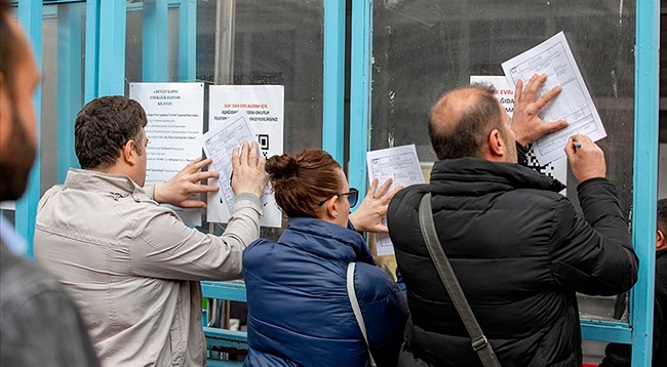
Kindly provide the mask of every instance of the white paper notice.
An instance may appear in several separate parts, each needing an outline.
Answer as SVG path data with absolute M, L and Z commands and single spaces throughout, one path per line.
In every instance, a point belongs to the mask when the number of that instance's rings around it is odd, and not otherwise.
M 188 163 L 201 155 L 201 147 L 197 139 L 203 132 L 203 109 L 204 87 L 203 83 L 130 83 L 130 98 L 139 102 L 146 112 L 148 123 L 145 129 L 149 143 L 147 147 L 147 169 L 146 184 L 154 184 L 166 181 L 182 170 Z M 179 215 L 186 224 L 193 226 L 200 226 L 202 209 L 183 209 L 169 206 Z
M 470 83 L 478 83 L 487 84 L 493 86 L 496 91 L 496 97 L 500 102 L 510 117 L 513 115 L 514 107 L 514 90 L 509 84 L 507 80 L 504 76 L 470 76 Z M 547 164 L 541 164 L 536 157 L 535 146 L 531 145 L 526 157 L 526 165 L 531 168 L 541 173 L 556 179 L 562 183 L 567 185 L 567 159 L 563 157 Z M 560 194 L 565 195 L 566 190 L 562 190 Z
M 513 89 L 520 78 L 526 83 L 535 73 L 542 74 L 547 74 L 547 79 L 538 95 L 544 94 L 559 84 L 563 88 L 561 93 L 543 109 L 540 115 L 546 121 L 555 121 L 564 118 L 570 125 L 564 129 L 544 137 L 535 142 L 535 152 L 538 159 L 542 164 L 548 163 L 565 156 L 564 148 L 570 135 L 581 134 L 589 136 L 592 140 L 596 141 L 606 136 L 606 132 L 568 44 L 564 34 L 560 32 L 545 42 L 505 62 L 501 65 Z
M 232 150 L 240 146 L 245 142 L 251 142 L 255 140 L 255 134 L 248 122 L 247 114 L 242 111 L 213 127 L 200 138 L 202 142 L 206 156 L 212 159 L 214 169 L 220 173 L 220 179 L 215 181 L 220 187 L 218 203 L 223 205 L 215 205 L 223 209 L 222 216 L 209 217 L 208 222 L 227 222 L 231 216 L 235 196 L 230 184 L 230 180 L 233 171 L 232 164 Z
M 283 153 L 284 105 L 284 86 L 252 86 L 216 85 L 209 88 L 209 124 L 211 130 L 222 124 L 226 124 L 231 117 L 242 111 L 245 113 L 245 121 L 250 127 L 253 141 L 258 141 L 260 149 L 265 158 Z M 263 215 L 260 222 L 260 226 L 279 228 L 282 224 L 282 213 L 277 205 L 271 187 L 267 186 L 262 197 Z M 207 214 L 209 222 L 227 223 L 229 219 L 231 205 L 226 207 L 224 193 L 219 191 L 208 195 Z
M 367 152 L 367 164 L 369 180 L 378 179 L 380 185 L 390 178 L 394 179 L 389 191 L 400 185 L 407 187 L 412 185 L 425 183 L 424 177 L 419 162 L 415 146 L 415 144 Z M 377 255 L 381 256 L 394 254 L 394 250 L 393 245 L 388 234 L 376 234 Z M 383 222 L 386 226 L 386 217 Z

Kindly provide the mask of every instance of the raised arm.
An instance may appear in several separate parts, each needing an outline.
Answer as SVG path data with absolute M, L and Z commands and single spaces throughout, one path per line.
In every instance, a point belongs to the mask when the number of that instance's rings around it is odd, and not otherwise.
M 389 203 L 394 196 L 404 187 L 400 185 L 389 192 L 389 188 L 393 181 L 391 178 L 386 181 L 378 188 L 379 181 L 376 177 L 372 182 L 367 194 L 357 210 L 348 217 L 356 230 L 363 232 L 386 233 L 388 232 L 385 219 Z
M 168 211 L 157 210 L 142 227 L 146 228 L 130 250 L 132 269 L 136 275 L 188 280 L 222 280 L 237 279 L 241 277 L 241 255 L 244 248 L 259 237 L 259 221 L 262 213 L 260 197 L 264 183 L 264 160 L 258 153 L 257 143 L 250 144 L 244 143 L 241 149 L 235 149 L 232 155 L 233 176 L 232 185 L 236 198 L 232 210 L 232 215 L 224 233 L 220 237 L 202 233 L 186 226 Z
M 637 280 L 638 260 L 633 250 L 632 242 L 625 219 L 622 215 L 615 188 L 605 177 L 606 169 L 602 150 L 587 137 L 578 135 L 570 138 L 566 150 L 573 172 L 581 183 L 578 187 L 579 198 L 583 209 L 584 217 L 577 213 L 571 203 L 564 198 L 557 203 L 554 212 L 554 234 L 551 242 L 552 270 L 557 282 L 582 293 L 594 295 L 611 295 L 623 292 L 631 288 Z

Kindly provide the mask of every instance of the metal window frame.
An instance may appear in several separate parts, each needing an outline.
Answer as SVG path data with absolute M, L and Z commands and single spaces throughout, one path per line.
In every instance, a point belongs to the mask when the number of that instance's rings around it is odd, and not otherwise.
M 83 98 L 84 103 L 103 95 L 123 95 L 125 79 L 125 47 L 127 2 L 114 0 L 20 0 L 14 4 L 18 5 L 19 20 L 26 31 L 35 52 L 37 63 L 41 68 L 43 6 L 65 4 L 85 3 L 85 27 L 81 26 L 80 8 L 66 9 L 58 13 L 58 73 L 59 80 L 58 87 L 58 180 L 63 183 L 68 169 L 77 165 L 72 134 L 75 115 L 81 106 L 80 75 L 81 66 L 85 71 Z M 144 4 L 144 57 L 143 72 L 144 81 L 161 81 L 167 78 L 166 60 L 167 50 L 167 7 L 179 6 L 179 52 L 178 77 L 180 81 L 196 81 L 196 36 L 197 0 L 159 0 Z M 323 146 L 338 162 L 343 163 L 344 151 L 345 41 L 345 3 L 337 0 L 324 0 L 324 33 L 323 128 L 322 138 Z M 17 202 L 15 215 L 17 231 L 29 241 L 29 254 L 32 258 L 32 244 L 37 204 L 40 197 L 40 160 L 37 159 L 32 170 L 29 187 L 22 199 Z M 41 88 L 37 89 L 34 98 L 38 128 L 40 128 Z M 85 32 L 85 63 L 81 65 L 81 31 Z M 129 7 L 142 6 L 131 3 Z
M 142 44 L 143 52 L 142 82 L 163 82 L 167 81 L 168 73 L 168 65 L 167 61 L 168 53 L 168 12 L 169 4 L 168 0 L 157 0 L 143 3 L 143 40 Z
M 638 0 L 636 14 L 635 102 L 633 196 L 633 213 L 632 222 L 634 247 L 640 262 L 638 281 L 631 293 L 630 319 L 628 323 L 590 320 L 581 320 L 583 339 L 632 344 L 632 367 L 650 366 L 652 344 L 654 276 L 655 271 L 654 240 L 656 220 L 658 138 L 658 73 L 659 21 L 660 5 L 658 0 Z M 365 188 L 367 183 L 365 155 L 370 146 L 370 110 L 372 47 L 372 0 L 353 0 L 352 12 L 350 130 L 359 133 L 351 134 L 349 174 L 350 184 L 355 187 Z
M 655 230 L 655 203 L 657 198 L 658 60 L 660 3 L 656 0 L 638 0 L 636 16 L 635 105 L 635 140 L 633 186 L 633 241 L 641 264 L 638 284 L 633 288 L 629 323 L 582 320 L 582 335 L 586 339 L 633 344 L 633 366 L 650 365 L 651 355 L 653 308 L 653 291 L 654 277 L 653 234 Z M 84 92 L 85 102 L 103 95 L 124 94 L 126 14 L 127 5 L 126 1 L 104 0 L 86 0 L 85 88 Z M 372 44 L 372 0 L 352 0 L 351 76 L 349 176 L 351 186 L 366 188 L 365 156 L 369 146 Z M 343 119 L 345 63 L 344 58 L 345 7 L 343 1 L 325 0 L 324 17 L 324 47 L 323 148 L 331 153 L 341 163 L 343 159 L 344 125 Z M 196 0 L 180 0 L 179 27 L 179 80 L 194 81 L 196 76 Z M 16 229 L 32 246 L 37 205 L 40 195 L 40 162 L 38 158 L 31 172 L 29 185 L 25 195 L 16 204 Z M 83 2 L 79 1 L 18 0 L 18 17 L 31 42 L 38 65 L 41 67 L 43 5 L 48 5 Z M 74 100 L 78 98 L 74 89 L 62 90 L 59 82 L 59 106 L 64 103 L 68 108 L 59 109 L 59 146 L 73 146 L 65 137 L 72 133 Z M 65 33 L 59 37 L 59 77 L 61 65 L 68 70 L 61 70 L 68 80 L 76 80 L 76 44 L 65 45 Z M 71 152 L 59 154 L 59 178 L 66 167 L 74 165 Z M 76 28 L 76 18 L 59 14 L 59 25 Z M 41 89 L 37 89 L 34 99 L 37 116 L 38 132 L 40 127 Z M 157 47 L 152 59 L 155 66 L 164 51 L 164 47 Z M 156 66 L 152 79 L 162 75 Z M 72 33 L 68 39 L 77 38 Z M 33 247 L 29 246 L 29 257 Z
M 18 0 L 19 21 L 27 31 L 37 58 L 37 62 L 41 67 L 41 44 L 43 6 L 63 4 L 85 3 L 85 67 L 84 103 L 104 95 L 124 95 L 126 17 L 127 1 L 105 0 L 43 0 Z M 324 33 L 323 130 L 322 136 L 323 148 L 331 153 L 338 162 L 343 162 L 344 130 L 345 52 L 345 3 L 337 0 L 324 0 Z M 167 7 L 179 5 L 179 81 L 196 81 L 196 0 L 158 0 L 144 4 L 144 81 L 164 81 L 167 76 L 165 60 L 167 53 Z M 80 107 L 81 96 L 79 90 L 81 61 L 79 55 L 81 34 L 80 17 L 66 10 L 58 14 L 58 60 L 59 80 L 66 80 L 70 82 L 58 84 L 58 144 L 59 148 L 58 167 L 59 181 L 64 181 L 68 168 L 78 166 L 74 153 L 72 134 L 75 114 Z M 24 196 L 17 204 L 16 218 L 18 231 L 32 244 L 37 204 L 39 200 L 40 163 L 37 159 L 31 174 L 31 183 Z M 39 88 L 34 96 L 39 125 L 39 113 L 41 105 L 41 96 Z
M 82 97 L 85 104 L 95 98 L 106 95 L 123 95 L 125 87 L 125 59 L 127 10 L 143 9 L 143 82 L 167 82 L 168 30 L 168 8 L 179 6 L 178 53 L 178 81 L 196 81 L 196 43 L 197 5 L 196 0 L 157 0 L 153 2 L 129 4 L 124 0 L 85 0 L 85 26 L 81 22 L 83 6 L 70 7 L 54 12 L 58 18 L 58 61 L 58 181 L 63 182 L 70 167 L 76 167 L 78 162 L 74 153 L 73 133 L 75 116 L 81 105 Z M 345 2 L 337 0 L 324 0 L 323 119 L 322 145 L 342 165 L 344 157 L 345 39 Z M 40 196 L 40 159 L 38 155 L 31 173 L 30 184 L 24 197 L 16 203 L 16 229 L 29 243 L 28 257 L 33 257 L 32 249 L 36 211 Z M 84 3 L 84 1 L 32 0 L 19 0 L 18 5 L 20 22 L 26 30 L 35 51 L 37 64 L 41 67 L 42 25 L 44 6 L 62 4 Z M 37 89 L 34 99 L 37 118 L 38 132 L 40 127 L 41 88 Z M 85 63 L 81 63 L 81 32 L 85 32 Z M 205 287 L 230 287 L 225 284 L 204 282 Z M 81 67 L 85 70 L 83 96 L 81 92 Z M 239 286 L 243 296 L 245 300 L 245 286 Z M 233 362 L 215 362 L 225 366 Z
M 34 236 L 34 230 L 37 207 L 40 197 L 41 167 L 39 148 L 36 158 L 32 168 L 27 189 L 23 197 L 16 202 L 15 217 L 15 223 L 17 232 L 28 242 L 28 255 L 31 259 L 33 255 L 32 240 Z M 20 0 L 18 8 L 18 18 L 19 22 L 25 31 L 32 47 L 37 67 L 41 73 L 42 57 L 42 39 L 43 9 L 41 0 Z M 41 144 L 41 85 L 37 87 L 33 97 L 37 130 L 37 142 L 38 148 Z
M 344 126 L 345 70 L 345 31 L 346 1 L 332 0 L 325 0 L 324 7 L 323 92 L 323 114 L 322 149 L 328 152 L 340 165 L 344 167 Z

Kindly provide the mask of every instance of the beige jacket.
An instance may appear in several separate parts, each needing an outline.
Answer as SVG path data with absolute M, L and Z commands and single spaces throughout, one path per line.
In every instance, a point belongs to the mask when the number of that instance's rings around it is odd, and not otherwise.
M 58 277 L 77 303 L 104 366 L 205 366 L 205 342 L 201 321 L 202 298 L 199 280 L 227 280 L 241 278 L 241 251 L 252 241 L 258 238 L 261 203 L 254 194 L 241 194 L 236 197 L 232 217 L 222 237 L 204 234 L 183 224 L 173 211 L 157 204 L 152 198 L 152 192 L 145 191 L 126 176 L 110 175 L 92 171 L 71 169 L 63 186 L 55 186 L 45 193 L 39 204 L 35 227 L 34 254 L 38 265 Z

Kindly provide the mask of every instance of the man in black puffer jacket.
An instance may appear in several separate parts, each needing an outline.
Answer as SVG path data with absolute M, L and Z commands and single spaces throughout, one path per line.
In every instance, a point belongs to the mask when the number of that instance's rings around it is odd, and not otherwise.
M 580 183 L 577 189 L 584 215 L 578 213 L 567 198 L 557 193 L 564 187 L 557 181 L 517 164 L 516 143 L 526 145 L 546 133 L 562 127 L 562 122 L 547 124 L 536 115 L 560 90 L 554 90 L 535 100 L 537 91 L 546 80 L 546 76 L 534 76 L 525 87 L 516 85 L 514 124 L 495 98 L 492 90 L 478 86 L 459 88 L 444 95 L 432 109 L 429 124 L 431 141 L 439 159 L 433 167 L 430 184 L 409 187 L 396 195 L 389 206 L 388 223 L 400 271 L 405 282 L 411 318 L 408 323 L 399 366 L 482 366 L 481 361 L 471 345 L 470 337 L 443 286 L 428 253 L 420 230 L 418 207 L 423 194 L 431 191 L 433 212 L 439 238 L 481 327 L 494 349 L 503 367 L 539 366 L 576 367 L 582 366 L 581 337 L 576 292 L 594 295 L 613 295 L 628 290 L 636 281 L 638 263 L 613 185 L 605 178 L 606 168 L 602 150 L 586 136 L 576 135 L 570 138 L 565 148 L 573 173 Z M 558 133 L 567 137 L 568 129 Z

